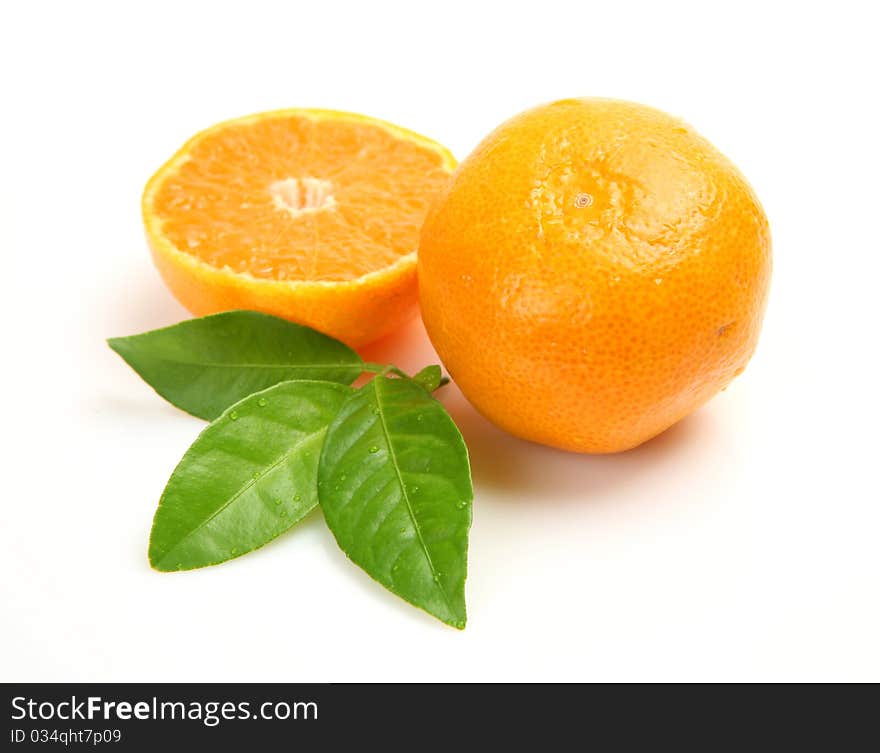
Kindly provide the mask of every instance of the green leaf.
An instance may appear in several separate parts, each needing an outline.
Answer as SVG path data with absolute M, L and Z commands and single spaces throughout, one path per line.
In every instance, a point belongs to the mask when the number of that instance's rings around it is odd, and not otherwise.
M 455 627 L 464 628 L 466 618 L 464 590 L 468 539 L 473 495 L 467 451 L 461 435 L 442 405 L 412 379 L 378 377 L 350 394 L 327 431 L 318 471 L 319 499 L 326 520 L 342 550 L 377 581 L 401 597 Z
M 298 379 L 322 380 L 350 384 L 362 373 L 363 363 L 359 355 L 344 344 L 309 328 L 272 316 L 251 311 L 232 311 L 185 321 L 172 326 L 128 337 L 112 338 L 107 342 L 156 392 L 173 404 L 195 416 L 209 420 L 216 418 L 229 406 L 248 395 L 283 381 Z
M 449 382 L 443 377 L 440 365 L 431 365 L 424 368 L 412 377 L 414 381 L 421 385 L 424 389 L 430 393 Z
M 317 503 L 317 472 L 321 448 L 328 426 L 352 389 L 336 383 L 304 380 L 283 382 L 237 402 L 204 429 L 174 470 L 159 503 L 150 537 L 149 558 L 153 568 L 164 571 L 191 569 L 219 563 L 264 545 L 303 518 Z

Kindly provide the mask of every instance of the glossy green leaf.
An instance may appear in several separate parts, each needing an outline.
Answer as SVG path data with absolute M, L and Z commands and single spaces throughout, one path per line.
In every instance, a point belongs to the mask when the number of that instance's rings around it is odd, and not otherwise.
M 353 389 L 337 383 L 316 381 L 288 381 L 263 390 L 233 405 L 202 432 L 175 469 L 163 493 L 153 522 L 148 555 L 153 568 L 164 571 L 192 569 L 221 562 L 260 547 L 302 519 L 317 503 L 317 472 L 321 449 L 328 426 Z
M 444 380 L 440 365 L 431 365 L 424 368 L 411 378 L 429 392 L 433 392 L 449 380 Z
M 466 619 L 464 590 L 469 526 L 471 522 L 472 489 L 467 451 L 461 435 L 442 405 L 413 380 L 378 376 L 348 397 L 327 431 L 318 472 L 320 503 L 326 520 L 341 548 L 352 560 L 389 590 L 451 625 L 463 629 Z
M 232 311 L 185 321 L 172 326 L 133 336 L 109 339 L 108 343 L 156 392 L 176 406 L 198 417 L 213 420 L 232 404 L 253 393 L 283 381 L 297 379 L 322 380 L 350 384 L 362 373 L 363 363 L 358 354 L 342 343 L 312 329 L 272 316 L 251 311 Z

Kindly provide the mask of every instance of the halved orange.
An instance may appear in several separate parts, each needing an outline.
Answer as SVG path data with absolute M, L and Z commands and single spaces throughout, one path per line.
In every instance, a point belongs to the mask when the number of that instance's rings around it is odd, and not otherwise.
M 311 326 L 357 348 L 392 332 L 417 311 L 416 253 L 420 228 L 432 199 L 445 184 L 456 163 L 450 152 L 435 142 L 398 126 L 362 115 L 327 110 L 291 109 L 258 114 L 221 123 L 194 136 L 149 180 L 144 192 L 141 210 L 156 267 L 177 299 L 196 316 L 232 309 L 255 309 Z

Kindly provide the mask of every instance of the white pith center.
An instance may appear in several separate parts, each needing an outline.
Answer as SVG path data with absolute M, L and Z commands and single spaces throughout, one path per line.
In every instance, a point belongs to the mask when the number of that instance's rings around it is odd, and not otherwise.
M 333 184 L 329 181 L 311 177 L 288 178 L 274 182 L 269 189 L 277 209 L 286 211 L 295 216 L 330 208 L 336 205 L 336 201 L 333 192 Z

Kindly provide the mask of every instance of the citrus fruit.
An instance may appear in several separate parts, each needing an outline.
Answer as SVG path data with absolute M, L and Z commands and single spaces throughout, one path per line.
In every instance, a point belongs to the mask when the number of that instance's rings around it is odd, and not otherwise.
M 292 109 L 259 114 L 222 123 L 193 136 L 148 182 L 142 200 L 143 217 L 154 261 L 171 291 L 194 315 L 243 308 L 274 314 L 317 329 L 355 346 L 364 345 L 392 331 L 417 311 L 416 254 L 419 230 L 431 199 L 447 180 L 456 163 L 445 147 L 395 125 L 361 115 L 323 110 Z
M 422 227 L 419 256 L 420 303 L 426 328 L 442 360 L 467 398 L 489 419 L 516 436 L 568 450 L 600 453 L 627 450 L 653 437 L 696 409 L 741 373 L 756 347 L 772 269 L 767 219 L 753 191 L 733 164 L 685 123 L 655 109 L 633 103 L 600 99 L 569 99 L 531 109 L 500 125 L 464 160 L 438 196 Z

